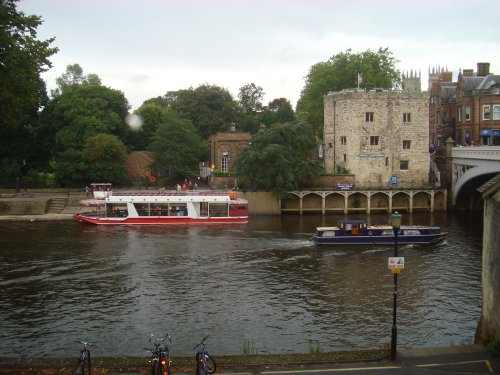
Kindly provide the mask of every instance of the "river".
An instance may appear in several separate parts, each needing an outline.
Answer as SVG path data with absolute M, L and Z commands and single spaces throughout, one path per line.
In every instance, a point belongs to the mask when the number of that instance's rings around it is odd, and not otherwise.
M 173 355 L 191 355 L 193 346 L 209 333 L 208 347 L 213 355 L 236 354 L 250 350 L 262 353 L 308 352 L 314 348 L 329 351 L 382 347 L 389 344 L 392 324 L 393 278 L 387 268 L 388 257 L 393 256 L 393 247 L 316 247 L 309 239 L 316 225 L 335 225 L 340 216 L 274 216 L 252 216 L 247 225 L 100 227 L 73 222 L 0 222 L 0 357 L 21 356 L 35 353 L 40 356 L 75 356 L 79 346 L 75 341 L 84 339 L 96 345 L 92 354 L 99 356 L 144 356 L 150 333 L 161 335 L 168 332 L 172 337 L 171 350 Z M 473 342 L 481 307 L 481 257 L 482 213 L 424 213 L 403 216 L 403 223 L 440 225 L 450 233 L 446 241 L 433 246 L 400 246 L 399 256 L 405 256 L 405 267 L 398 279 L 398 349 L 469 344 Z M 367 218 L 374 224 L 388 224 L 388 215 L 372 215 Z

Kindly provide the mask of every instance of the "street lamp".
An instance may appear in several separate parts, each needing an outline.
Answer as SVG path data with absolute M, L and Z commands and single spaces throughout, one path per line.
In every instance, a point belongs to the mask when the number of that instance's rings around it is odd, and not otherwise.
M 397 343 L 397 326 L 396 322 L 397 302 L 397 282 L 398 270 L 394 269 L 394 282 L 393 305 L 393 321 L 391 339 L 391 359 L 394 360 L 396 359 Z M 397 258 L 398 256 L 398 234 L 401 224 L 402 215 L 397 212 L 391 215 L 391 223 L 395 239 L 394 253 L 394 257 Z

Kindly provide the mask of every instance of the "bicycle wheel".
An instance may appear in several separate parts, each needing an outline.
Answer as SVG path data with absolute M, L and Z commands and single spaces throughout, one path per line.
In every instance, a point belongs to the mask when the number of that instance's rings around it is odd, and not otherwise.
M 84 366 L 83 362 L 79 361 L 78 367 L 75 370 L 74 375 L 83 375 L 83 364 Z
M 215 361 L 210 355 L 206 354 L 205 359 L 205 364 L 207 369 L 207 373 L 210 374 L 212 374 L 216 372 L 216 365 Z
M 196 375 L 205 375 L 203 369 L 203 363 L 200 363 L 200 359 L 201 353 L 197 353 L 196 356 Z
M 75 370 L 74 375 L 83 375 L 84 371 L 86 357 L 84 353 L 83 352 L 78 360 L 78 362 L 79 362 L 77 367 Z
M 153 361 L 153 363 L 151 369 L 151 375 L 159 375 L 159 370 L 158 361 Z

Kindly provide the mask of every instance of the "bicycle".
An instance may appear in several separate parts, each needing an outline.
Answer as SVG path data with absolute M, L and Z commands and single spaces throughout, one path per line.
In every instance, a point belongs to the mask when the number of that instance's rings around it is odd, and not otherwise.
M 196 355 L 196 375 L 203 375 L 212 374 L 216 372 L 216 365 L 215 361 L 212 356 L 209 355 L 205 342 L 205 341 L 209 336 L 209 334 L 202 339 L 201 343 L 197 344 L 193 349 L 195 350 L 200 348 Z
M 156 346 L 152 349 L 148 348 L 143 348 L 152 354 L 151 367 L 151 375 L 171 375 L 170 366 L 171 362 L 169 349 L 166 343 L 167 337 L 171 341 L 170 335 L 168 334 L 163 338 L 159 338 L 152 334 L 151 335 L 149 341 L 150 342 L 155 338 L 154 346 Z
M 87 363 L 88 375 L 91 375 L 91 358 L 90 351 L 88 347 L 92 346 L 92 344 L 88 342 L 82 341 L 76 341 L 79 343 L 83 345 L 83 346 L 80 350 L 80 356 L 78 360 L 78 365 L 74 373 L 74 375 L 83 375 L 85 370 L 85 363 L 87 360 Z

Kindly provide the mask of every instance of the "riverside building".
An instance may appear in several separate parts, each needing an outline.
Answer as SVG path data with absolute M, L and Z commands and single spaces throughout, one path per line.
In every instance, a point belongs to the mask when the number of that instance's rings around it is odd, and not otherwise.
M 421 92 L 420 75 L 412 73 L 403 76 L 403 90 L 386 90 L 378 89 L 369 91 L 347 90 L 327 94 L 324 98 L 324 130 L 323 134 L 324 165 L 327 173 L 345 172 L 355 175 L 355 184 L 357 189 L 387 189 L 388 187 L 400 189 L 428 188 L 430 163 L 429 148 L 429 96 L 427 92 Z

